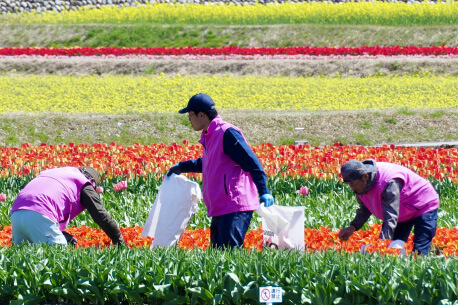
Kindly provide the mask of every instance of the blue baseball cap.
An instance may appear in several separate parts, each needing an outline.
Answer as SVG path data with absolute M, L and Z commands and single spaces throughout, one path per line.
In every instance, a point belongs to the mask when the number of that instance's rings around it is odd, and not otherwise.
M 213 100 L 206 94 L 200 93 L 191 97 L 188 103 L 187 107 L 180 110 L 178 112 L 182 114 L 185 113 L 192 111 L 197 112 L 202 112 L 200 111 L 206 112 L 211 110 L 215 110 L 215 104 Z

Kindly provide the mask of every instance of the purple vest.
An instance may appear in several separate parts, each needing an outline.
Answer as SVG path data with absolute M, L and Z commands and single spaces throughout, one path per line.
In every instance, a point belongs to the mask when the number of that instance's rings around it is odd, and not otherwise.
M 250 173 L 243 171 L 239 164 L 235 163 L 231 158 L 224 153 L 223 146 L 223 136 L 225 131 L 229 128 L 234 128 L 243 135 L 239 129 L 233 125 L 223 121 L 221 117 L 217 116 L 211 122 L 208 127 L 206 132 L 203 131 L 199 142 L 204 146 L 202 161 L 203 189 L 203 194 L 204 202 L 207 208 L 208 216 L 212 217 L 242 211 L 252 211 L 258 209 L 259 203 L 257 188 L 252 179 Z
M 377 177 L 374 186 L 366 193 L 358 196 L 373 215 L 383 220 L 382 201 L 381 195 L 387 183 L 394 178 L 402 180 L 404 184 L 400 193 L 400 206 L 398 222 L 406 222 L 426 213 L 439 208 L 439 198 L 437 193 L 431 183 L 414 172 L 407 168 L 399 165 L 385 162 L 377 162 Z
M 60 225 L 60 230 L 63 231 L 71 220 L 86 209 L 80 202 L 80 194 L 82 187 L 90 181 L 75 167 L 64 167 L 62 168 L 56 168 L 43 171 L 26 185 L 25 188 L 21 190 L 13 204 L 11 212 L 18 210 L 28 210 L 37 212 L 49 218 Z

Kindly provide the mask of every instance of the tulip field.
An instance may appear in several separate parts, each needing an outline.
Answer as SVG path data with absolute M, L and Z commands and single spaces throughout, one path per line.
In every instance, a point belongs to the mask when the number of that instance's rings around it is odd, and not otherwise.
M 408 148 L 385 145 L 377 148 L 333 145 L 320 148 L 307 145 L 276 146 L 265 144 L 253 147 L 269 176 L 268 185 L 278 204 L 290 206 L 302 205 L 306 207 L 304 235 L 307 250 L 302 253 L 263 248 L 260 219 L 255 217 L 244 242 L 244 250 L 216 251 L 209 248 L 209 219 L 202 203 L 175 249 L 148 250 L 154 239 L 139 236 L 161 182 L 168 168 L 179 160 L 199 157 L 202 147 L 186 143 L 171 145 L 135 145 L 127 147 L 115 143 L 105 144 L 23 145 L 18 148 L 2 148 L 1 188 L 5 193 L 1 207 L 0 220 L 3 225 L 0 238 L 4 285 L 11 288 L 3 291 L 3 300 L 11 299 L 14 286 L 22 297 L 33 292 L 35 302 L 46 300 L 72 300 L 78 303 L 95 302 L 138 302 L 159 303 L 167 301 L 190 303 L 255 303 L 257 287 L 265 285 L 281 286 L 285 291 L 285 299 L 292 303 L 302 300 L 307 303 L 330 300 L 363 300 L 374 303 L 393 299 L 393 293 L 408 294 L 417 299 L 439 300 L 456 298 L 456 273 L 458 246 L 456 195 L 458 183 L 458 152 L 456 148 L 444 149 Z M 436 235 L 430 257 L 399 257 L 399 250 L 387 248 L 389 241 L 379 240 L 380 222 L 373 220 L 346 242 L 337 239 L 338 229 L 349 223 L 356 208 L 352 192 L 339 181 L 339 164 L 350 158 L 369 158 L 398 163 L 413 169 L 432 182 L 440 194 L 441 208 Z M 28 245 L 11 247 L 11 228 L 8 215 L 11 204 L 20 189 L 44 168 L 72 165 L 90 164 L 104 173 L 100 194 L 105 205 L 119 225 L 130 250 L 113 248 L 108 237 L 95 225 L 89 215 L 83 213 L 74 220 L 68 231 L 78 239 L 77 249 L 49 247 L 32 248 Z M 423 287 L 419 278 L 395 281 L 382 292 L 372 282 L 387 281 L 386 272 L 401 275 L 407 267 L 417 274 L 427 273 L 435 278 L 435 285 Z M 33 279 L 33 288 L 27 273 L 23 273 L 21 265 L 33 273 L 41 269 L 44 275 Z M 58 275 L 52 270 L 69 268 L 68 257 L 78 265 Z M 374 254 L 359 254 L 360 246 L 369 244 L 367 251 Z M 201 174 L 186 174 L 191 179 L 201 182 Z M 410 256 L 413 244 L 411 236 L 405 250 Z M 23 266 L 19 261 L 38 251 L 32 260 L 26 259 Z M 347 299 L 341 297 L 342 290 L 344 286 L 349 290 Z M 92 270 L 94 262 L 98 262 L 97 271 Z M 14 282 L 10 281 L 18 274 L 23 274 Z M 222 260 L 215 265 L 207 260 Z M 80 279 L 69 285 L 75 275 Z M 354 274 L 354 269 L 358 264 L 360 272 Z M 307 187 L 308 193 L 298 191 Z M 398 300 L 408 301 L 399 295 Z M 205 269 L 193 271 L 198 266 Z M 371 297 L 376 291 L 379 297 Z
M 109 141 L 86 143 L 58 137 L 50 143 L 28 143 L 0 145 L 0 304 L 260 304 L 260 287 L 281 287 L 283 304 L 417 304 L 458 305 L 458 150 L 456 146 L 427 147 L 383 143 L 373 146 L 337 142 L 320 145 L 302 144 L 252 143 L 247 139 L 267 174 L 267 185 L 278 206 L 305 206 L 304 241 L 306 250 L 272 249 L 263 245 L 262 219 L 255 211 L 242 249 L 215 249 L 210 246 L 210 220 L 202 200 L 175 247 L 153 248 L 155 236 L 141 237 L 142 230 L 166 173 L 177 162 L 202 156 L 202 146 L 189 140 L 176 140 L 176 131 L 158 127 L 168 138 L 168 143 L 118 142 L 114 134 Z M 308 46 L 285 43 L 259 47 L 235 42 L 227 45 L 196 43 L 193 27 L 205 27 L 209 38 L 214 27 L 235 31 L 240 27 L 276 27 L 308 24 L 338 29 L 345 26 L 400 29 L 413 33 L 418 26 L 456 31 L 458 24 L 458 3 L 453 1 L 412 3 L 375 1 L 339 3 L 311 2 L 239 5 L 163 3 L 119 7 L 85 8 L 73 11 L 0 15 L 0 26 L 43 29 L 76 25 L 90 28 L 86 34 L 53 40 L 42 46 L 18 38 L 15 47 L 0 47 L 0 62 L 12 60 L 31 65 L 48 61 L 69 66 L 82 59 L 95 64 L 107 60 L 136 60 L 146 65 L 159 60 L 200 63 L 233 61 L 283 63 L 308 60 L 338 65 L 351 59 L 366 64 L 374 60 L 406 59 L 421 62 L 413 73 L 388 73 L 384 70 L 360 78 L 316 72 L 312 75 L 216 75 L 156 73 L 153 69 L 144 75 L 132 74 L 77 73 L 66 75 L 51 71 L 35 74 L 12 70 L 0 72 L 0 115 L 5 123 L 0 126 L 0 140 L 15 136 L 15 129 L 7 124 L 17 116 L 49 115 L 52 133 L 60 134 L 57 117 L 63 121 L 68 114 L 92 118 L 108 115 L 122 118 L 126 115 L 140 117 L 153 113 L 167 118 L 185 106 L 190 96 L 200 92 L 209 93 L 215 100 L 218 111 L 278 115 L 301 113 L 356 113 L 392 111 L 434 111 L 457 117 L 458 103 L 458 44 L 416 45 L 370 45 L 363 39 L 359 45 Z M 391 241 L 379 239 L 382 222 L 373 217 L 346 242 L 338 238 L 339 229 L 350 225 L 358 207 L 354 193 L 342 181 L 339 168 L 349 159 L 369 159 L 404 165 L 431 182 L 439 195 L 438 227 L 428 257 L 413 253 L 413 234 L 405 244 L 406 256 L 398 249 L 388 247 Z M 95 167 L 103 180 L 97 189 L 103 204 L 119 226 L 128 246 L 115 247 L 86 211 L 77 216 L 66 230 L 78 240 L 77 246 L 12 244 L 9 211 L 19 191 L 41 171 L 50 168 L 82 165 Z M 172 42 L 165 35 L 159 45 L 144 45 L 135 33 L 140 28 L 143 36 L 149 36 L 151 26 L 160 26 L 162 31 L 175 27 L 183 35 Z M 421 67 L 428 60 L 440 61 L 448 66 L 447 73 L 434 73 Z M 449 140 L 458 141 L 458 120 L 451 121 Z M 90 126 L 69 126 L 79 132 L 99 132 Z M 202 174 L 184 173 L 192 181 L 202 184 Z M 191 128 L 184 115 L 181 127 Z M 38 133 L 28 124 L 27 133 Z M 431 124 L 437 124 L 436 117 L 432 115 Z

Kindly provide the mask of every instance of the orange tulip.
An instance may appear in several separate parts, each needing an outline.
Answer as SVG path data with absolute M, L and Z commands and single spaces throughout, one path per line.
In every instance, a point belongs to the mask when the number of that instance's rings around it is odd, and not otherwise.
M 365 249 L 367 253 L 372 253 L 376 252 L 385 255 L 398 255 L 401 249 L 389 248 L 390 240 L 381 240 L 378 238 L 381 226 L 381 224 L 371 225 L 369 230 L 365 231 L 358 230 L 352 235 L 348 241 L 341 241 L 338 237 L 338 231 L 332 231 L 327 227 L 320 227 L 319 229 L 309 228 L 304 228 L 304 239 L 306 246 L 306 250 L 310 252 L 332 250 L 350 252 L 360 252 L 361 246 L 366 245 Z M 66 231 L 74 236 L 78 241 L 77 247 L 106 247 L 111 246 L 111 241 L 107 235 L 100 229 L 94 229 L 83 225 L 80 227 L 70 227 Z M 436 251 L 437 254 L 442 254 L 447 257 L 452 256 L 458 256 L 458 228 L 438 228 L 435 238 L 433 239 L 432 246 Z M 178 247 L 185 249 L 199 248 L 205 251 L 210 245 L 210 229 L 205 229 L 185 230 L 178 243 Z M 140 237 L 143 227 L 137 226 L 135 227 L 120 228 L 123 237 L 129 247 L 149 247 L 153 243 L 154 237 Z M 244 243 L 244 248 L 248 249 L 261 251 L 263 248 L 263 242 L 262 227 L 247 232 Z M 0 246 L 11 246 L 11 225 L 3 227 L 0 231 Z M 408 240 L 405 244 L 407 256 L 412 253 L 413 245 L 413 235 L 410 235 Z

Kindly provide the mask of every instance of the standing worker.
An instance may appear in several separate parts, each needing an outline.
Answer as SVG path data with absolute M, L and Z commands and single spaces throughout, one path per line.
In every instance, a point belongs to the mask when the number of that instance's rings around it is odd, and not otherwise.
M 379 162 L 369 159 L 362 162 L 357 160 L 351 160 L 345 163 L 341 169 L 342 178 L 356 194 L 359 208 L 354 219 L 349 226 L 340 230 L 339 238 L 346 241 L 355 231 L 360 229 L 372 214 L 383 221 L 380 235 L 380 239 L 399 240 L 406 242 L 413 227 L 414 227 L 414 250 L 423 255 L 428 255 L 432 240 L 436 232 L 439 202 L 439 197 L 431 183 L 406 167 L 391 163 Z
M 62 244 L 69 244 L 76 245 L 77 241 L 74 237 L 64 231 L 70 221 L 86 209 L 94 220 L 110 238 L 115 245 L 124 245 L 125 242 L 118 226 L 101 203 L 100 198 L 96 191 L 96 187 L 100 184 L 101 180 L 99 175 L 93 167 L 63 167 L 44 170 L 21 190 L 13 204 L 11 212 L 12 234 L 13 243 L 16 245 L 26 241 L 33 243 Z
M 258 209 L 260 200 L 267 207 L 273 205 L 274 199 L 266 186 L 266 175 L 258 159 L 247 143 L 241 131 L 233 125 L 224 121 L 217 113 L 214 102 L 207 94 L 198 94 L 191 97 L 186 108 L 180 110 L 179 113 L 188 113 L 188 117 L 193 129 L 197 131 L 202 130 L 200 141 L 204 148 L 202 157 L 194 160 L 182 161 L 172 167 L 166 176 L 188 172 L 201 172 L 203 179 L 203 198 L 208 212 L 208 216 L 212 217 L 210 230 L 211 234 L 211 245 L 216 248 L 227 247 L 239 247 L 243 246 L 244 239 L 253 215 L 253 211 Z

